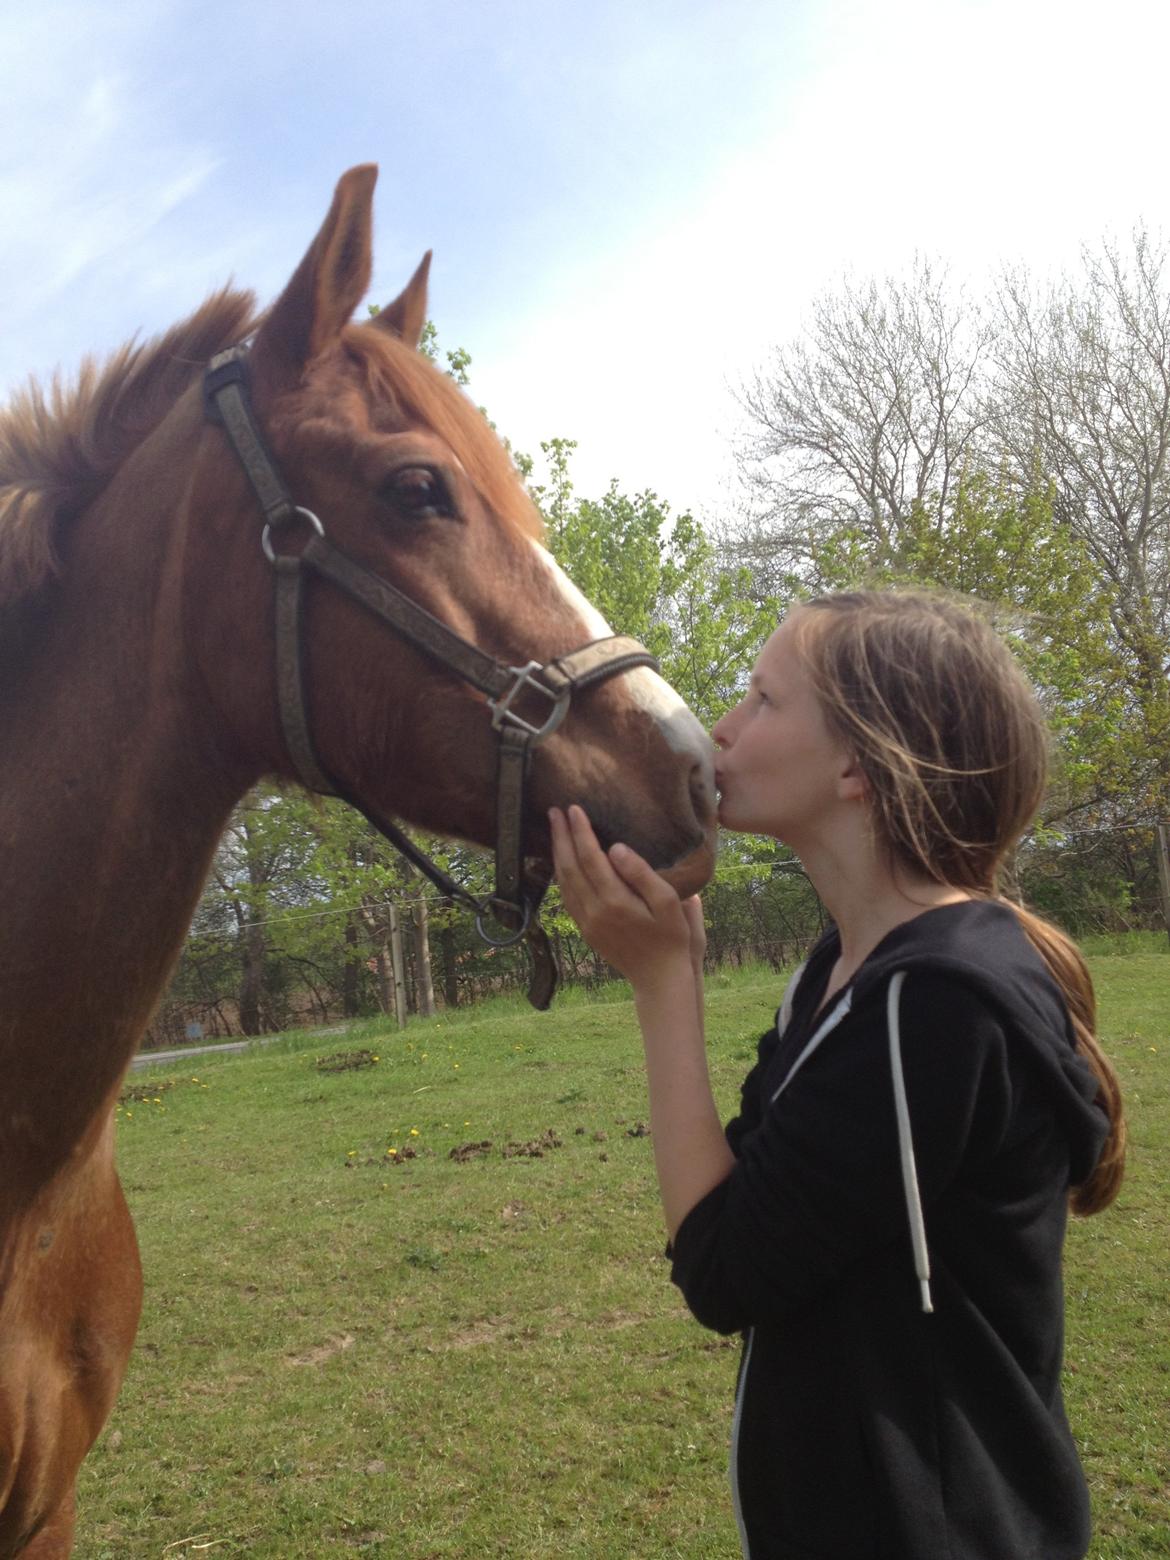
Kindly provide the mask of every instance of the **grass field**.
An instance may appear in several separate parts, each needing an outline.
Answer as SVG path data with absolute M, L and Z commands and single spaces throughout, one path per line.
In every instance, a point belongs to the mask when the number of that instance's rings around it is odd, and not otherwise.
M 142 1246 L 148 1292 L 139 1342 L 117 1410 L 82 1472 L 78 1560 L 198 1556 L 309 1560 L 319 1557 L 577 1557 L 581 1560 L 732 1560 L 738 1553 L 726 1484 L 726 1453 L 738 1344 L 701 1331 L 669 1284 L 645 1113 L 639 1042 L 627 993 L 619 986 L 593 1002 L 569 995 L 547 1016 L 506 1001 L 390 1033 L 368 1027 L 325 1040 L 296 1037 L 246 1055 L 131 1076 L 142 1096 L 121 1108 L 120 1159 Z M 1068 1400 L 1092 1485 L 1097 1531 L 1094 1560 L 1170 1556 L 1170 957 L 1153 948 L 1130 957 L 1094 954 L 1104 1033 L 1128 1087 L 1133 1169 L 1118 1207 L 1073 1229 L 1068 1250 Z M 779 992 L 776 976 L 761 970 L 711 981 L 709 1014 L 713 1075 L 728 1110 Z M 368 1064 L 324 1072 L 316 1061 L 341 1050 Z

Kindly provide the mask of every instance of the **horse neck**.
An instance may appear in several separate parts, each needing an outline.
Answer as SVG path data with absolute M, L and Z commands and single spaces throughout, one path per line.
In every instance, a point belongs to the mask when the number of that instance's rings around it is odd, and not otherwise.
M 108 1097 L 129 1061 L 179 950 L 218 839 L 233 803 L 256 776 L 219 746 L 184 638 L 191 592 L 214 589 L 214 579 L 192 577 L 187 531 L 198 519 L 189 513 L 190 474 L 198 421 L 189 409 L 165 422 L 70 531 L 63 571 L 26 616 L 22 655 L 0 675 L 0 875 L 7 899 L 0 929 L 0 1071 L 8 1099 L 52 1100 L 52 1111 L 41 1110 L 45 1150 L 53 1158 L 75 1141 Z M 25 1150 L 37 1158 L 32 1127 Z

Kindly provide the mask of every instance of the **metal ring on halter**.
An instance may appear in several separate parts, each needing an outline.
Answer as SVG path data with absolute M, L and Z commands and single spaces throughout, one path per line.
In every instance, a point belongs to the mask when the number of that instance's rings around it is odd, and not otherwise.
M 522 922 L 520 928 L 503 938 L 494 937 L 484 928 L 483 919 L 485 913 L 492 913 L 489 907 L 491 902 L 477 913 L 475 920 L 476 930 L 483 941 L 493 948 L 507 948 L 516 945 L 527 933 L 531 920 L 531 906 L 526 898 L 522 906 Z
M 292 514 L 301 517 L 307 521 L 318 536 L 324 537 L 325 533 L 322 522 L 313 512 L 302 506 L 294 506 Z M 272 546 L 271 540 L 272 522 L 264 524 L 261 540 L 263 552 L 270 563 L 275 564 L 276 560 L 276 554 Z

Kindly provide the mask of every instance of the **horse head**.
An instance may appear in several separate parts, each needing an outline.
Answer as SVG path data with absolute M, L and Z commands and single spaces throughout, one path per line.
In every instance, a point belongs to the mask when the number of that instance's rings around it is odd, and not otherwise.
M 468 643 L 509 668 L 549 662 L 613 632 L 568 580 L 543 544 L 541 522 L 504 447 L 460 388 L 417 351 L 426 316 L 428 254 L 400 296 L 364 324 L 350 323 L 371 276 L 372 198 L 377 169 L 366 165 L 343 175 L 325 222 L 282 295 L 262 321 L 249 354 L 248 369 L 256 420 L 288 493 L 346 556 L 405 595 Z M 496 839 L 496 736 L 484 695 L 332 585 L 314 576 L 303 609 L 304 680 L 313 747 L 339 791 L 375 813 L 394 813 L 423 828 L 488 845 Z M 711 876 L 715 825 L 711 744 L 696 719 L 655 671 L 638 665 L 574 695 L 562 722 L 532 753 L 523 824 L 528 855 L 548 854 L 547 808 L 576 801 L 587 809 L 603 841 L 625 840 L 666 873 L 681 893 L 693 892 Z M 202 644 L 209 663 L 221 659 L 225 644 L 247 649 L 226 678 L 209 666 L 204 679 L 240 749 L 250 749 L 262 770 L 294 776 L 287 744 L 268 720 L 256 723 L 256 700 L 274 708 L 272 642 L 254 608 L 240 621 L 237 590 L 201 593 Z M 201 452 L 202 503 L 232 515 L 231 561 L 221 559 L 218 574 L 264 591 L 258 505 L 216 430 L 208 430 Z

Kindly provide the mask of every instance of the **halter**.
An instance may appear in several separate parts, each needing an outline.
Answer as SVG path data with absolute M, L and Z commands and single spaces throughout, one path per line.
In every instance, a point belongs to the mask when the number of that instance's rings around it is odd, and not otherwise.
M 262 508 L 265 520 L 260 546 L 274 571 L 276 680 L 281 727 L 297 777 L 311 791 L 340 797 L 356 809 L 443 893 L 474 911 L 478 935 L 491 946 L 508 947 L 526 938 L 534 964 L 528 999 L 541 1010 L 549 1005 L 556 983 L 556 969 L 546 935 L 537 918 L 549 877 L 524 866 L 524 787 L 532 750 L 554 732 L 567 714 L 572 695 L 637 666 L 657 667 L 656 659 L 636 641 L 621 635 L 599 640 L 544 664 L 506 665 L 467 642 L 393 585 L 328 542 L 322 522 L 313 512 L 293 502 L 265 445 L 248 397 L 245 344 L 214 356 L 204 379 L 204 405 L 208 419 L 224 428 Z M 498 733 L 495 892 L 478 899 L 438 866 L 391 820 L 352 795 L 323 769 L 313 745 L 305 692 L 301 606 L 306 569 L 327 580 L 416 647 L 486 695 L 492 728 Z M 309 533 L 297 552 L 278 547 L 294 529 Z M 533 721 L 513 707 L 523 699 L 530 714 L 534 697 L 546 701 Z M 506 936 L 493 935 L 484 923 L 489 918 L 509 928 Z

